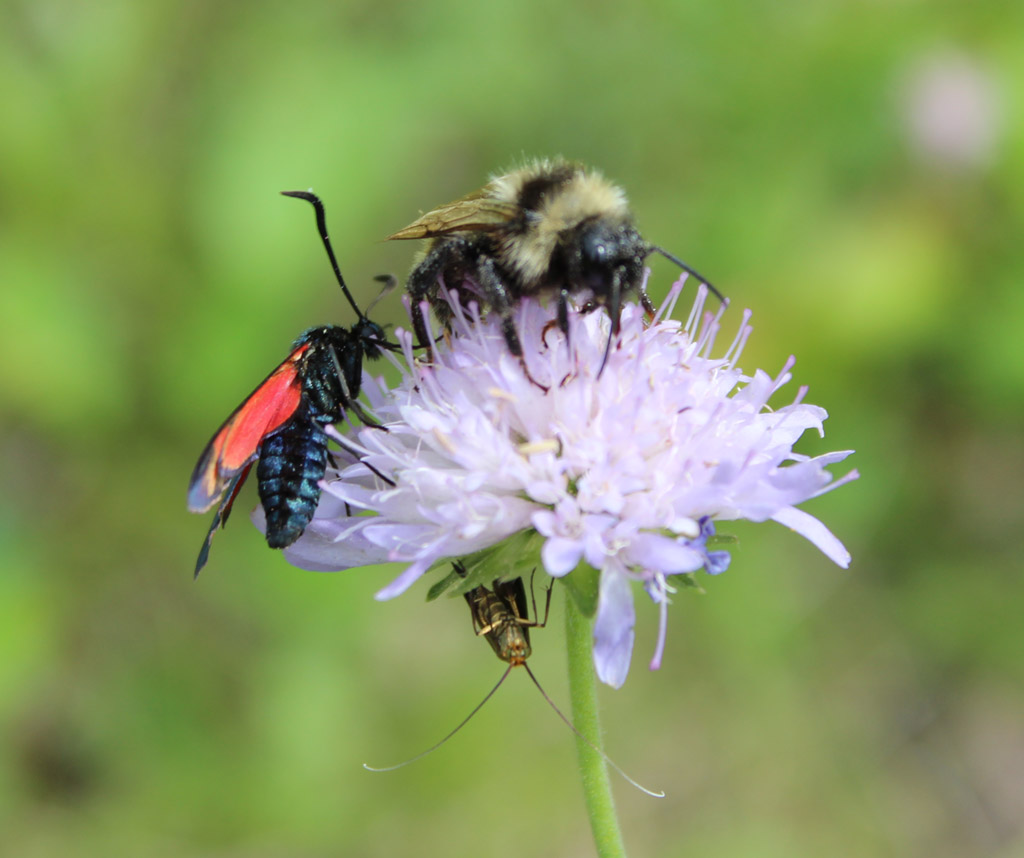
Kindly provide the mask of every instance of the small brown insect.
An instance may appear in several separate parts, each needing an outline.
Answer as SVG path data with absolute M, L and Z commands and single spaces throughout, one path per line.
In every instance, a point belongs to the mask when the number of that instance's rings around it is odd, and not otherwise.
M 542 628 L 546 625 L 550 609 L 552 587 L 547 589 L 544 621 L 528 619 L 525 588 L 521 577 L 510 581 L 494 581 L 491 590 L 482 585 L 463 595 L 470 608 L 475 633 L 488 641 L 497 656 L 511 666 L 524 666 L 532 651 L 529 636 L 529 628 Z M 532 610 L 537 617 L 535 598 Z M 458 573 L 465 576 L 465 569 Z M 531 596 L 533 591 L 531 575 Z
M 544 621 L 532 620 L 528 618 L 526 593 L 522 578 L 506 581 L 495 580 L 490 588 L 481 585 L 463 594 L 470 608 L 474 630 L 477 636 L 485 637 L 497 656 L 509 665 L 495 685 L 467 717 L 442 739 L 426 750 L 397 765 L 380 768 L 364 764 L 364 768 L 374 772 L 386 772 L 401 768 L 424 757 L 441 747 L 470 721 L 495 693 L 515 667 L 522 667 L 545 700 L 577 737 L 598 754 L 627 781 L 641 791 L 654 797 L 664 797 L 664 793 L 647 789 L 630 777 L 602 751 L 593 745 L 562 712 L 544 690 L 526 662 L 531 654 L 529 628 L 544 628 L 549 616 L 552 587 L 547 587 Z M 463 565 L 457 561 L 453 564 L 453 571 L 459 576 L 465 578 L 467 573 Z M 537 616 L 536 601 L 533 595 L 533 577 L 531 574 L 531 598 L 534 616 Z

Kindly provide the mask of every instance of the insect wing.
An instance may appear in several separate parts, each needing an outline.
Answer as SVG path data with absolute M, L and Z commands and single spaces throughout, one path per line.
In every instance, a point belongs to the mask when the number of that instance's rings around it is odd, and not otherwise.
M 485 638 L 499 659 L 513 665 L 523 665 L 531 652 L 528 628 L 539 624 L 528 619 L 525 589 L 521 577 L 507 582 L 494 581 L 493 591 L 482 585 L 463 595 L 470 607 L 475 634 Z
M 244 467 L 242 471 L 229 482 L 228 487 L 214 517 L 198 556 L 194 572 L 194 576 L 196 579 L 208 560 L 211 545 L 217 530 L 225 525 L 237 496 L 252 466 L 251 462 Z
M 284 425 L 295 413 L 301 403 L 302 387 L 298 372 L 299 361 L 310 346 L 307 342 L 297 349 L 263 381 L 223 424 L 203 451 L 190 480 L 188 496 L 188 509 L 193 512 L 206 512 L 217 502 L 233 479 L 257 457 L 262 442 L 265 436 Z
M 514 204 L 479 196 L 475 194 L 439 207 L 425 214 L 405 228 L 389 236 L 387 240 L 421 239 L 462 232 L 494 231 L 506 225 L 516 217 L 519 210 Z

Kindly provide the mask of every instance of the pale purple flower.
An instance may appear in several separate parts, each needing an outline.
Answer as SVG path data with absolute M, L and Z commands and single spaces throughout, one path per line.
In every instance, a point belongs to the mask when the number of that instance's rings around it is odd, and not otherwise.
M 433 366 L 415 362 L 408 334 L 398 333 L 406 352 L 402 379 L 394 389 L 368 376 L 362 385 L 375 415 L 389 429 L 349 429 L 344 441 L 358 453 L 342 453 L 344 464 L 325 481 L 323 499 L 304 536 L 285 552 L 292 563 L 315 570 L 333 570 L 386 561 L 406 562 L 406 569 L 377 595 L 383 600 L 402 593 L 433 565 L 483 550 L 525 530 L 537 534 L 543 568 L 554 577 L 569 575 L 582 561 L 601 572 L 593 654 L 599 678 L 616 688 L 624 682 L 631 661 L 634 633 L 633 581 L 640 581 L 661 614 L 659 641 L 651 667 L 661 662 L 667 604 L 680 574 L 725 571 L 730 555 L 707 548 L 716 520 L 775 520 L 805 536 L 841 567 L 849 564 L 849 553 L 822 523 L 795 506 L 857 476 L 854 471 L 837 480 L 825 468 L 847 457 L 849 450 L 811 458 L 793 452 L 792 446 L 807 428 L 822 434 L 823 408 L 803 403 L 804 387 L 790 404 L 769 409 L 767 400 L 791 379 L 792 357 L 774 378 L 761 371 L 745 376 L 736 364 L 751 329 L 745 312 L 732 343 L 719 358 L 712 355 L 721 315 L 705 314 L 703 286 L 686 324 L 669 318 L 683 285 L 678 282 L 652 324 L 635 303 L 623 306 L 620 337 L 599 377 L 610 324 L 605 312 L 570 313 L 571 351 L 553 321 L 554 312 L 529 299 L 521 302 L 514 317 L 534 384 L 508 349 L 497 319 L 455 305 L 450 341 L 437 344 Z

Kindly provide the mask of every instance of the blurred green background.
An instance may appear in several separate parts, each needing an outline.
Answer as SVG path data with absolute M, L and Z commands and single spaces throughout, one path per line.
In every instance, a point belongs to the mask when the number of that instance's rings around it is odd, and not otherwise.
M 276 192 L 312 186 L 324 199 L 341 264 L 363 303 L 375 294 L 374 274 L 407 271 L 413 247 L 378 240 L 429 207 L 480 186 L 488 174 L 532 156 L 560 153 L 598 166 L 627 189 L 644 233 L 705 271 L 734 301 L 725 328 L 750 306 L 756 330 L 741 363 L 773 372 L 794 352 L 796 383 L 830 411 L 826 440 L 805 439 L 803 452 L 856 448 L 861 480 L 809 505 L 852 549 L 854 565 L 843 573 L 800 538 L 773 524 L 739 527 L 732 569 L 672 605 L 665 668 L 648 673 L 657 610 L 641 598 L 634 670 L 622 691 L 603 690 L 609 753 L 638 780 L 669 792 L 661 802 L 616 784 L 626 841 L 636 856 L 1007 856 L 1024 854 L 1024 633 L 1020 576 L 1024 506 L 1024 5 L 1017 3 L 388 3 L 6 2 L 0 9 L 0 469 L 0 854 L 16 856 L 585 856 L 592 848 L 574 770 L 574 739 L 519 674 L 444 750 L 394 775 L 369 775 L 359 765 L 406 759 L 444 735 L 483 695 L 502 670 L 459 602 L 423 603 L 427 581 L 391 604 L 372 601 L 394 569 L 320 575 L 290 568 L 245 520 L 251 485 L 198 584 L 190 573 L 209 520 L 185 513 L 185 483 L 207 437 L 309 324 L 352 321 L 328 270 L 308 208 Z M 534 668 L 555 699 L 566 702 L 560 604 L 549 629 L 535 633 Z M 397 294 L 378 305 L 379 321 L 402 321 Z M 669 263 L 654 261 L 657 296 L 675 276 Z

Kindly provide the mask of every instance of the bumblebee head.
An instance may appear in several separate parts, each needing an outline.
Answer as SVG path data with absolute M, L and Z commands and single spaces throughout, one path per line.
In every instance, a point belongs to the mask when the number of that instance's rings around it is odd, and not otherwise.
M 598 218 L 583 224 L 578 235 L 579 261 L 581 286 L 589 288 L 597 301 L 608 299 L 616 282 L 619 289 L 629 289 L 637 283 L 642 272 L 643 260 L 647 253 L 647 246 L 635 228 L 627 222 L 616 222 Z

